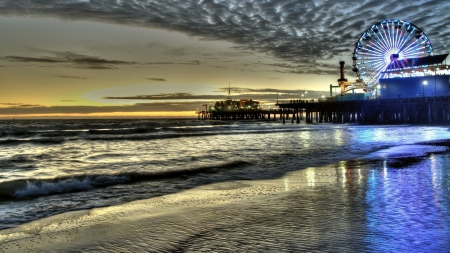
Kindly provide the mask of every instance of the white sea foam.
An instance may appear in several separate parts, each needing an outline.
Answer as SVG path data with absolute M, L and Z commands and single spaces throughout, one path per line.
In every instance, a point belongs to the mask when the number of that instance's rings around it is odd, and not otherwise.
M 61 180 L 53 181 L 28 181 L 25 188 L 16 190 L 13 196 L 17 198 L 22 198 L 40 196 L 53 194 L 64 193 L 89 190 L 95 187 L 103 186 L 111 184 L 123 182 L 128 180 L 128 178 L 121 176 L 97 176 L 93 178 L 89 177 L 80 178 L 70 178 Z

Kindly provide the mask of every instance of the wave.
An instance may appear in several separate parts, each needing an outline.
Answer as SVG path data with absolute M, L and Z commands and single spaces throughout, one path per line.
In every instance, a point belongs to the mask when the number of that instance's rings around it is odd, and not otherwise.
M 250 163 L 243 161 L 236 161 L 215 166 L 210 166 L 180 170 L 149 172 L 127 172 L 112 174 L 103 174 L 81 175 L 55 178 L 51 179 L 23 179 L 4 182 L 0 183 L 0 200 L 27 199 L 42 196 L 92 190 L 92 189 L 121 184 L 130 184 L 144 181 L 148 181 L 166 179 L 196 175 L 202 173 L 217 173 L 221 171 L 238 168 L 250 165 Z
M 44 144 L 59 144 L 65 141 L 65 139 L 61 137 L 56 137 L 54 138 L 44 138 L 24 139 L 10 139 L 0 140 L 0 145 L 15 144 L 29 143 Z
M 87 132 L 90 134 L 112 134 L 116 135 L 118 134 L 122 135 L 127 134 L 137 134 L 146 133 L 156 130 L 152 128 L 130 128 L 128 129 L 91 129 Z
M 74 131 L 70 130 L 68 131 L 53 131 L 39 132 L 39 136 L 44 137 L 72 137 L 80 135 L 84 131 Z
M 0 145 L 19 145 L 24 143 L 39 144 L 58 144 L 66 141 L 70 141 L 82 139 L 93 141 L 99 140 L 104 141 L 131 140 L 131 141 L 178 138 L 187 137 L 196 137 L 218 135 L 253 134 L 260 134 L 278 132 L 303 131 L 314 131 L 309 128 L 295 126 L 283 125 L 271 122 L 247 122 L 236 124 L 233 122 L 219 122 L 215 124 L 208 122 L 194 120 L 178 121 L 174 120 L 158 121 L 132 121 L 108 120 L 100 121 L 92 120 L 90 121 L 42 121 L 12 127 L 13 126 L 2 127 L 0 124 Z

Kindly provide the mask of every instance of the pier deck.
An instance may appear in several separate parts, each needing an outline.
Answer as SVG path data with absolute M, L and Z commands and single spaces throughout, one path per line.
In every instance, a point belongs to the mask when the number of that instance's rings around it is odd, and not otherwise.
M 280 109 L 249 111 L 215 112 L 198 111 L 198 119 L 229 120 L 246 120 L 250 119 L 269 120 L 281 120 L 284 122 L 289 121 L 298 123 L 304 119 L 306 123 L 324 123 L 328 122 L 339 123 L 385 124 L 446 124 L 450 123 L 450 96 L 441 96 L 437 97 L 427 97 L 384 99 L 339 101 L 327 101 L 319 99 L 305 100 L 297 100 L 283 101 L 276 104 Z

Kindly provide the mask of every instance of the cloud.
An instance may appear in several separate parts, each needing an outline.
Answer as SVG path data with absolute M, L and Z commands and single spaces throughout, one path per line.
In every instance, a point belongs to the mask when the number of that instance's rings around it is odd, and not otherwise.
M 294 94 L 298 94 L 305 90 L 294 89 L 296 90 L 277 89 L 271 88 L 259 89 L 251 88 L 231 87 L 223 87 L 214 91 L 217 92 L 224 93 L 228 93 L 229 88 L 233 94 L 277 94 L 275 93 L 284 94 L 289 94 L 293 95 Z
M 36 114 L 70 114 L 74 113 L 79 114 L 84 114 L 88 115 L 94 113 L 111 113 L 134 112 L 150 112 L 173 111 L 190 111 L 194 112 L 193 108 L 201 106 L 202 102 L 194 101 L 182 102 L 155 103 L 142 103 L 124 106 L 47 106 L 36 106 L 27 108 L 23 107 L 14 107 L 0 108 L 0 115 L 16 115 L 25 114 L 29 115 Z
M 170 56 L 173 57 L 177 57 L 184 56 L 186 55 L 186 51 L 185 48 L 181 48 L 182 47 L 178 48 L 173 48 L 168 50 L 165 54 Z
M 107 97 L 104 99 L 131 100 L 152 100 L 156 101 L 145 103 L 141 102 L 130 105 L 104 106 L 44 106 L 35 104 L 17 103 L 0 103 L 0 115 L 16 115 L 25 114 L 29 115 L 36 114 L 84 114 L 88 115 L 94 113 L 112 113 L 135 112 L 150 112 L 173 111 L 185 112 L 190 111 L 194 112 L 194 108 L 201 107 L 203 103 L 213 104 L 214 102 L 227 99 L 227 95 L 196 95 L 189 93 L 160 93 L 162 94 L 117 97 Z M 305 99 L 315 98 L 316 99 L 327 94 L 323 91 L 275 89 L 254 89 L 233 87 L 231 96 L 232 100 L 251 99 L 263 102 L 264 105 L 273 105 L 277 100 L 287 100 L 302 99 L 301 94 L 305 94 Z M 216 92 L 228 93 L 228 88 L 224 87 Z M 73 102 L 77 100 L 59 100 L 62 102 Z
M 70 67 L 82 69 L 113 69 L 118 68 L 114 65 L 133 65 L 141 63 L 127 61 L 113 60 L 109 60 L 93 56 L 85 55 L 77 53 L 71 52 L 48 51 L 42 50 L 42 54 L 51 54 L 52 56 L 33 57 L 15 56 L 5 56 L 1 58 L 7 61 L 14 62 L 36 63 L 59 64 L 65 64 Z
M 300 1 L 284 0 L 271 1 L 261 0 L 244 0 L 240 1 L 214 0 L 181 1 L 175 0 L 157 1 L 153 0 L 147 1 L 100 0 L 90 1 L 69 0 L 65 1 L 57 0 L 36 1 L 24 0 L 8 0 L 0 4 L 0 15 L 48 16 L 68 20 L 84 20 L 132 26 L 147 27 L 179 32 L 205 40 L 215 40 L 228 41 L 234 44 L 234 49 L 264 53 L 295 65 L 295 68 L 274 69 L 274 72 L 300 74 L 336 75 L 335 69 L 323 67 L 322 62 L 335 62 L 343 57 L 350 58 L 356 42 L 363 32 L 373 24 L 386 19 L 395 18 L 409 21 L 422 28 L 426 34 L 440 35 L 430 38 L 436 51 L 443 53 L 449 50 L 450 33 L 446 32 L 450 29 L 450 2 L 435 0 L 420 0 L 413 2 L 404 0 L 388 1 L 367 0 L 356 2 L 352 0 L 304 0 Z M 97 69 L 108 69 L 121 64 L 132 64 L 124 62 L 90 58 L 73 62 L 77 67 Z M 185 56 L 187 51 L 183 48 L 166 48 L 165 53 L 172 57 Z M 148 64 L 201 64 L 194 61 L 189 63 L 161 62 Z M 44 62 L 58 59 L 46 58 L 38 58 L 34 61 Z M 162 46 L 149 43 L 149 47 Z
M 339 65 L 335 64 L 320 63 L 300 64 L 295 65 L 286 63 L 275 63 L 273 64 L 266 64 L 267 66 L 276 67 L 272 71 L 277 73 L 304 74 L 328 75 L 332 75 L 335 76 L 339 71 Z M 345 67 L 347 75 L 352 75 L 351 68 L 352 64 L 346 64 Z
M 161 81 L 159 82 L 168 81 L 166 79 L 162 78 L 147 78 L 148 80 L 155 81 Z
M 267 88 L 265 89 L 258 89 L 234 87 L 231 87 L 231 95 L 232 99 L 248 99 L 268 101 L 275 101 L 277 94 L 284 99 L 299 99 L 302 93 L 307 94 L 309 98 L 318 98 L 325 94 L 323 91 L 304 90 L 294 89 L 296 90 L 278 89 Z M 189 100 L 194 101 L 207 101 L 212 104 L 216 101 L 226 99 L 228 92 L 228 87 L 224 87 L 214 91 L 222 94 L 214 95 L 196 95 L 189 93 L 163 93 L 151 95 L 123 96 L 111 97 L 113 96 L 103 97 L 103 99 L 120 100 L 155 100 L 160 101 L 164 100 L 185 101 Z
M 73 79 L 86 79 L 87 79 L 87 78 L 75 76 L 58 75 L 54 77 L 64 78 Z
M 331 0 L 304 0 L 300 1 L 284 0 L 271 1 L 257 0 L 228 1 L 220 0 L 179 1 L 175 0 L 159 1 L 121 1 L 106 0 L 84 1 L 68 0 L 70 1 L 50 0 L 45 1 L 13 0 L 4 2 L 0 7 L 0 15 L 52 16 L 67 20 L 86 20 L 134 26 L 144 26 L 180 32 L 206 40 L 220 40 L 229 41 L 235 44 L 235 48 L 260 52 L 297 64 L 312 64 L 307 71 L 319 68 L 315 63 L 351 54 L 354 44 L 361 34 L 373 24 L 388 18 L 398 18 L 409 21 L 424 29 L 425 33 L 436 32 L 449 29 L 450 21 L 450 14 L 447 10 L 450 6 L 450 2 L 435 0 L 426 0 L 411 2 L 402 0 L 383 2 L 372 0 L 356 2 L 352 0 L 335 1 Z M 436 49 L 448 50 L 449 34 L 438 38 L 431 38 Z M 185 51 L 181 49 L 168 50 L 168 55 L 177 56 L 185 55 Z M 314 71 L 319 74 L 328 74 L 328 72 Z M 295 70 L 296 74 L 301 70 Z
M 191 60 L 193 61 L 189 61 L 180 63 L 178 64 L 187 65 L 200 65 L 201 63 L 200 61 L 196 60 Z
M 220 99 L 224 96 L 214 95 L 194 95 L 190 93 L 159 93 L 161 94 L 149 95 L 128 96 L 120 97 L 110 97 L 112 96 L 103 97 L 103 99 L 118 99 L 125 100 L 123 99 L 132 100 L 194 100 L 215 99 Z
M 148 62 L 144 64 L 153 65 L 169 65 L 174 64 L 174 65 L 178 64 L 183 65 L 200 65 L 201 63 L 200 61 L 196 60 L 191 60 L 193 61 L 181 62 Z
M 18 103 L 0 103 L 0 105 L 7 106 L 7 108 L 27 108 L 40 107 L 41 105 L 34 104 Z
M 14 62 L 29 62 L 48 63 L 58 63 L 67 62 L 67 61 L 60 59 L 51 58 L 47 57 L 38 58 L 34 57 L 30 57 L 12 56 L 4 56 L 3 59 Z
M 229 67 L 222 65 L 213 65 L 211 66 L 210 67 L 221 69 L 226 70 L 230 69 L 229 68 Z

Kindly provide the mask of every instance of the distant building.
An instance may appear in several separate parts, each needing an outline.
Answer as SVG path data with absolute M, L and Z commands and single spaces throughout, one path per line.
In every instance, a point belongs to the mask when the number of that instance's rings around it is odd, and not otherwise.
M 214 105 L 209 108 L 210 113 L 211 112 L 224 112 L 243 111 L 251 111 L 260 110 L 261 108 L 261 102 L 250 99 L 233 100 L 229 99 L 228 99 L 224 101 L 216 101 Z

